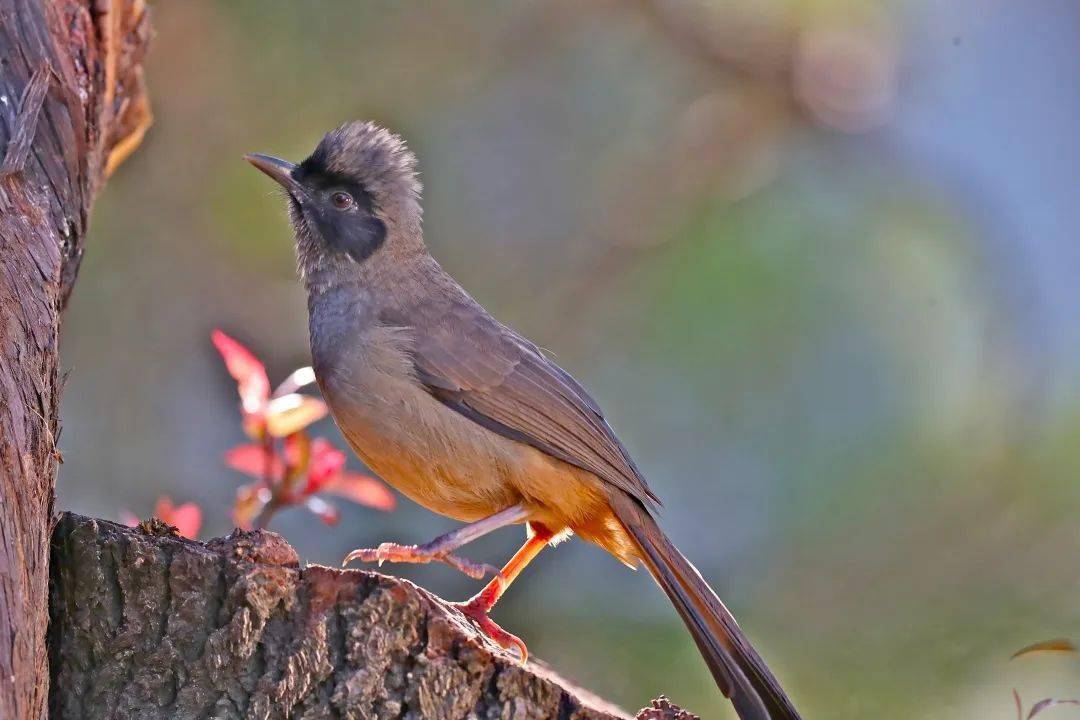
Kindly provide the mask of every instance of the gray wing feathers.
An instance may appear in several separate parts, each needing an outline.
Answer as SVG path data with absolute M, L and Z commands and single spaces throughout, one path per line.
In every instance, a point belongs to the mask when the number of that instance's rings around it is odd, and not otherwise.
M 473 420 L 505 436 L 525 443 L 592 473 L 647 505 L 659 502 L 605 420 L 599 407 L 576 380 L 544 355 L 539 348 L 496 321 L 475 302 L 444 300 L 412 308 L 407 317 L 413 331 L 413 357 L 418 377 L 438 399 Z

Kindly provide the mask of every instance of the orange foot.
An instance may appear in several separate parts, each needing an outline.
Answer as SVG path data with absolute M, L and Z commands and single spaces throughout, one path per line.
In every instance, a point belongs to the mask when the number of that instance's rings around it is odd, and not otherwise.
M 408 563 L 418 563 L 443 562 L 457 569 L 471 578 L 481 579 L 488 573 L 498 573 L 497 569 L 488 564 L 475 562 L 455 555 L 449 552 L 421 545 L 401 545 L 387 542 L 374 549 L 356 549 L 349 553 L 343 561 L 343 566 L 355 560 L 366 562 L 377 562 L 380 566 L 385 562 Z
M 516 651 L 519 657 L 519 661 L 523 666 L 528 658 L 528 651 L 524 642 L 518 637 L 504 630 L 489 617 L 490 606 L 480 594 L 467 602 L 459 603 L 450 603 L 474 623 L 483 635 L 504 649 L 510 651 Z

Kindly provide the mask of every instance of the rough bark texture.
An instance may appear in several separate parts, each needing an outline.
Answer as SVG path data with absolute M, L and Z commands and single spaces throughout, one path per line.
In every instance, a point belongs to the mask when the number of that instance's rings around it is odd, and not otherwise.
M 48 692 L 45 650 L 48 538 L 51 519 L 59 395 L 57 344 L 60 311 L 70 291 L 81 258 L 90 205 L 107 172 L 136 146 L 150 120 L 139 66 L 149 30 L 140 0 L 0 0 L 0 249 L 0 718 L 34 719 L 44 717 Z
M 295 551 L 274 532 L 241 532 L 204 544 L 172 536 L 169 526 L 154 520 L 135 529 L 65 513 L 54 532 L 52 551 L 50 658 L 53 676 L 50 706 L 52 719 L 253 718 L 371 718 L 607 720 L 627 717 L 616 708 L 572 686 L 535 660 L 525 667 L 478 635 L 455 609 L 411 583 L 372 572 L 300 566 Z M 637 716 L 643 720 L 694 720 L 662 698 Z

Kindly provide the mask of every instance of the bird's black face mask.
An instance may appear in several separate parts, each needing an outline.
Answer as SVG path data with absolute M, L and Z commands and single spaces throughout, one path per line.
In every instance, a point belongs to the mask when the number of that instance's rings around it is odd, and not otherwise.
M 326 173 L 317 168 L 305 167 L 305 162 L 297 168 L 293 175 L 295 180 L 308 191 L 298 207 L 303 217 L 331 251 L 346 253 L 358 262 L 363 262 L 375 252 L 386 240 L 387 230 L 385 223 L 377 217 L 371 197 L 361 185 L 342 177 Z M 292 202 L 297 203 L 296 198 L 290 198 Z

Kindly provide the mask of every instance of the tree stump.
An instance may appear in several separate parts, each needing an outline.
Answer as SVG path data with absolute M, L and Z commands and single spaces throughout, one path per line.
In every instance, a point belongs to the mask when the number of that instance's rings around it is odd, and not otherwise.
M 153 520 L 134 528 L 64 513 L 52 536 L 49 645 L 52 674 L 50 706 L 52 720 L 109 718 L 114 720 L 166 718 L 265 719 L 363 718 L 612 720 L 629 717 L 616 707 L 569 683 L 535 659 L 524 666 L 480 635 L 454 607 L 407 581 L 373 572 L 300 565 L 296 552 L 275 532 L 239 532 L 204 544 L 175 536 L 169 525 Z M 637 717 L 652 720 L 693 720 L 693 716 L 661 698 Z

